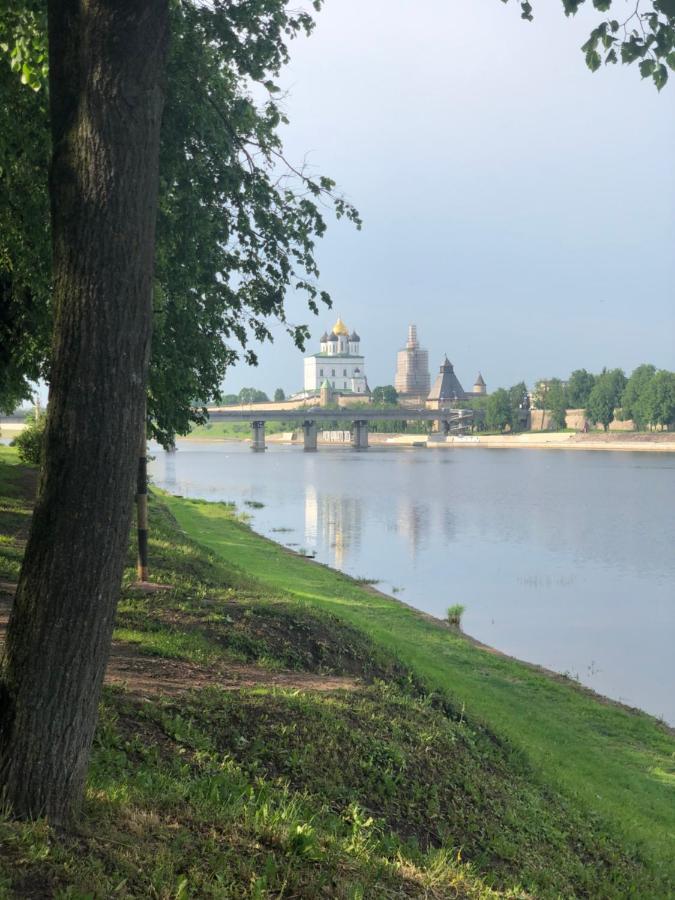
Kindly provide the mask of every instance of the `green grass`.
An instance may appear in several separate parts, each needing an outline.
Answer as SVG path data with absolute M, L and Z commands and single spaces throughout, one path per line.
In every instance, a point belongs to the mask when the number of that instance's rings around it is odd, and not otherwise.
M 224 561 L 276 591 L 282 590 L 301 604 L 331 612 L 371 637 L 378 645 L 392 652 L 431 689 L 442 692 L 457 710 L 464 710 L 473 723 L 485 725 L 523 753 L 541 782 L 557 787 L 591 815 L 598 815 L 629 842 L 639 846 L 649 860 L 656 877 L 675 879 L 674 837 L 675 833 L 675 740 L 669 731 L 650 716 L 601 702 L 582 689 L 510 659 L 483 651 L 461 636 L 385 596 L 366 589 L 329 568 L 302 560 L 278 545 L 259 536 L 218 506 L 198 501 L 179 501 L 167 496 L 166 501 L 181 526 Z
M 217 421 L 194 427 L 186 439 L 229 440 L 245 440 L 251 438 L 251 427 L 249 423 L 243 422 Z M 267 421 L 264 426 L 267 435 L 297 430 L 298 423 L 290 424 L 279 421 Z
M 459 604 L 453 604 L 446 610 L 446 620 L 450 625 L 459 626 L 461 625 L 461 618 L 466 609 L 465 605 Z
M 131 546 L 115 637 L 138 651 L 138 664 L 151 665 L 155 656 L 201 665 L 201 671 L 226 672 L 235 660 L 267 674 L 257 689 L 226 691 L 216 685 L 167 697 L 114 687 L 104 690 L 82 817 L 73 833 L 54 832 L 45 822 L 17 823 L 0 814 L 0 898 L 307 898 L 342 898 L 667 897 L 670 872 L 664 826 L 673 789 L 672 740 L 653 720 L 600 704 L 573 686 L 548 679 L 525 666 L 480 651 L 454 632 L 335 572 L 299 558 L 251 532 L 229 504 L 205 504 L 154 495 L 150 504 L 152 577 L 171 588 L 146 595 L 134 590 Z M 15 567 L 29 513 L 35 475 L 14 463 L 14 453 L 0 449 L 0 570 Z M 348 690 L 281 689 L 274 681 L 282 667 L 293 678 L 347 675 L 362 682 Z M 555 716 L 562 717 L 573 759 L 563 768 L 554 745 L 561 731 Z M 634 793 L 620 816 L 615 805 L 628 784 Z M 612 776 L 624 766 L 626 783 L 612 786 Z M 597 762 L 604 751 L 609 775 Z M 646 830 L 652 801 L 651 834 Z

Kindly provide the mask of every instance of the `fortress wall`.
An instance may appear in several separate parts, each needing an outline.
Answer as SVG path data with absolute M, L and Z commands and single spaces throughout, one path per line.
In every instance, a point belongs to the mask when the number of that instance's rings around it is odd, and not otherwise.
M 530 412 L 530 428 L 533 432 L 540 431 L 545 431 L 551 427 L 551 419 L 548 411 L 544 410 L 532 409 Z M 585 409 L 569 409 L 566 415 L 566 427 L 582 432 L 586 419 Z M 620 421 L 616 418 L 609 426 L 609 432 L 629 432 L 634 430 L 634 424 L 632 420 Z M 590 431 L 604 431 L 602 425 L 592 426 L 589 422 Z

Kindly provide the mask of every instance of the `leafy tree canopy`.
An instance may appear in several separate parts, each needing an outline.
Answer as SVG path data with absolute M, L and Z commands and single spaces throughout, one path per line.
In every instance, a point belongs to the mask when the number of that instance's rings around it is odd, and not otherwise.
M 665 370 L 661 370 L 656 373 L 650 383 L 648 390 L 648 394 L 650 402 L 650 424 L 666 427 L 672 427 L 675 423 L 675 373 Z
M 589 418 L 593 423 L 601 423 L 606 431 L 614 418 L 615 409 L 620 405 L 620 401 L 626 382 L 625 375 L 621 369 L 605 370 L 597 377 L 593 388 L 590 394 L 586 410 Z
M 487 428 L 502 431 L 513 425 L 513 414 L 509 392 L 502 388 L 495 390 L 487 399 L 486 412 L 486 424 Z
M 653 365 L 643 364 L 634 370 L 627 382 L 621 398 L 621 418 L 633 420 L 637 429 L 643 430 L 650 426 L 668 427 L 675 423 L 675 373 L 664 370 L 657 371 Z
M 265 392 L 251 387 L 246 388 L 242 388 L 238 395 L 238 402 L 241 404 L 247 404 L 269 402 L 269 398 Z
M 287 291 L 303 292 L 313 313 L 331 297 L 319 287 L 314 241 L 325 233 L 324 207 L 329 202 L 335 214 L 361 226 L 357 210 L 337 194 L 332 180 L 293 167 L 284 156 L 278 128 L 286 123 L 274 79 L 288 58 L 288 42 L 299 34 L 312 32 L 313 20 L 307 12 L 291 12 L 284 0 L 215 0 L 210 4 L 179 2 L 172 5 L 172 35 L 160 156 L 160 191 L 155 270 L 153 342 L 148 399 L 151 432 L 164 444 L 206 418 L 206 405 L 218 400 L 225 371 L 240 355 L 251 364 L 258 362 L 250 341 L 272 341 L 269 318 L 281 321 L 300 349 L 309 334 L 307 326 L 288 324 L 283 310 Z M 44 85 L 46 26 L 43 4 L 26 0 L 13 11 L 0 13 L 0 86 L 4 100 L 0 113 L 0 290 L 4 299 L 0 333 L 3 347 L 11 348 L 0 360 L 0 404 L 11 405 L 28 393 L 30 380 L 49 376 L 50 296 L 50 243 L 47 186 L 49 131 Z
M 622 419 L 631 419 L 639 430 L 643 430 L 652 420 L 651 398 L 650 385 L 656 373 L 655 367 L 650 364 L 643 364 L 634 370 L 627 382 L 621 398 Z
M 533 401 L 536 409 L 550 409 L 549 405 L 550 401 L 549 396 L 551 389 L 559 385 L 563 386 L 559 378 L 549 378 L 547 379 L 539 379 L 535 384 L 535 388 L 533 394 Z
M 572 372 L 567 383 L 567 399 L 569 408 L 574 409 L 585 409 L 587 405 L 590 394 L 595 382 L 595 376 L 584 369 L 579 369 Z
M 277 388 L 274 393 L 274 402 L 282 402 L 286 400 L 285 391 L 281 388 Z
M 381 405 L 384 404 L 395 405 L 398 401 L 398 393 L 393 385 L 376 386 L 372 392 L 372 399 L 373 403 Z
M 548 390 L 546 400 L 546 407 L 549 412 L 551 423 L 551 427 L 555 430 L 563 430 L 566 426 L 566 413 L 567 407 L 566 392 L 562 382 L 558 379 L 551 379 L 548 386 Z
M 617 0 L 592 0 L 593 7 L 601 13 L 608 13 L 609 17 L 599 22 L 581 48 L 585 56 L 586 64 L 594 72 L 604 64 L 616 64 L 620 61 L 625 64 L 637 63 L 642 77 L 651 79 L 659 91 L 664 87 L 668 80 L 670 70 L 675 70 L 675 0 L 653 0 L 646 2 L 639 0 L 626 4 Z M 566 16 L 575 15 L 588 0 L 561 0 Z M 522 18 L 531 21 L 534 17 L 534 6 L 527 0 L 520 3 Z

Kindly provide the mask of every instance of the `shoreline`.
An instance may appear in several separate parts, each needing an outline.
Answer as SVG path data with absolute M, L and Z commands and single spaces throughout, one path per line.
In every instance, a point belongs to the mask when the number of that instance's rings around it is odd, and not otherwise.
M 597 702 L 617 708 L 631 715 L 647 716 L 675 738 L 675 725 L 639 707 L 628 704 L 599 692 L 576 679 L 542 665 L 514 656 L 486 643 L 466 632 L 460 627 L 451 625 L 443 619 L 409 604 L 397 596 L 385 592 L 371 584 L 364 584 L 349 574 L 328 564 L 300 553 L 293 548 L 289 547 L 257 530 L 249 522 L 247 526 L 259 539 L 273 543 L 281 552 L 330 572 L 333 576 L 347 579 L 358 588 L 394 604 L 398 604 L 424 621 L 453 635 L 481 651 L 519 666 L 523 666 L 559 684 L 565 685 Z M 202 500 L 205 504 L 211 501 Z
M 348 573 L 298 551 L 255 529 L 249 520 L 236 520 L 238 525 L 249 530 L 256 540 L 272 545 L 276 552 L 291 558 L 299 563 L 322 571 L 337 580 L 345 580 L 359 592 L 363 592 L 397 607 L 425 623 L 481 652 L 519 667 L 524 667 L 536 675 L 542 676 L 553 683 L 567 687 L 591 700 L 640 718 L 647 717 L 659 728 L 675 738 L 675 723 L 671 724 L 661 717 L 640 708 L 602 694 L 578 680 L 540 664 L 521 659 L 484 642 L 456 626 L 451 625 L 443 619 L 410 604 L 395 595 L 386 592 L 371 584 L 364 583 Z M 202 504 L 208 506 L 219 506 L 220 502 L 197 498 L 186 498 L 159 488 L 153 488 L 161 497 L 169 502 Z
M 608 698 L 562 675 L 507 655 L 448 625 L 441 620 L 321 562 L 307 558 L 258 532 L 236 518 L 230 508 L 196 499 L 188 500 L 160 491 L 160 495 L 184 532 L 223 562 L 288 602 L 334 616 L 344 623 L 355 628 L 395 657 L 420 680 L 426 691 L 446 699 L 461 718 L 465 716 L 477 727 L 485 726 L 518 753 L 524 753 L 535 777 L 578 799 L 583 808 L 611 822 L 639 845 L 656 865 L 668 857 L 674 817 L 668 791 L 663 789 L 671 777 L 675 729 L 650 713 Z
M 369 445 L 378 449 L 508 449 L 553 450 L 675 453 L 675 433 L 665 432 L 650 435 L 645 433 L 596 433 L 584 434 L 564 433 L 524 433 L 511 436 L 489 435 L 446 436 L 421 434 L 369 434 Z M 250 443 L 250 437 L 193 435 L 181 436 L 178 440 L 211 443 L 235 442 L 240 443 Z M 266 436 L 266 444 L 273 445 L 303 446 L 302 437 L 292 432 L 281 432 Z M 319 447 L 350 448 L 349 441 L 331 441 L 318 439 Z

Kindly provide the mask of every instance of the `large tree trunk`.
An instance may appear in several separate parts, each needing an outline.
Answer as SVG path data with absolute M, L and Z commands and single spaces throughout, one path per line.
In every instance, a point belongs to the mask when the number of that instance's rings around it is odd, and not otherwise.
M 49 0 L 50 99 L 53 149 L 51 180 L 55 329 L 44 469 L 9 628 L 0 684 L 0 789 L 18 817 L 48 816 L 52 822 L 65 823 L 77 809 L 83 790 L 128 540 L 149 355 L 154 237 L 157 202 L 159 139 L 168 30 L 168 0 Z

